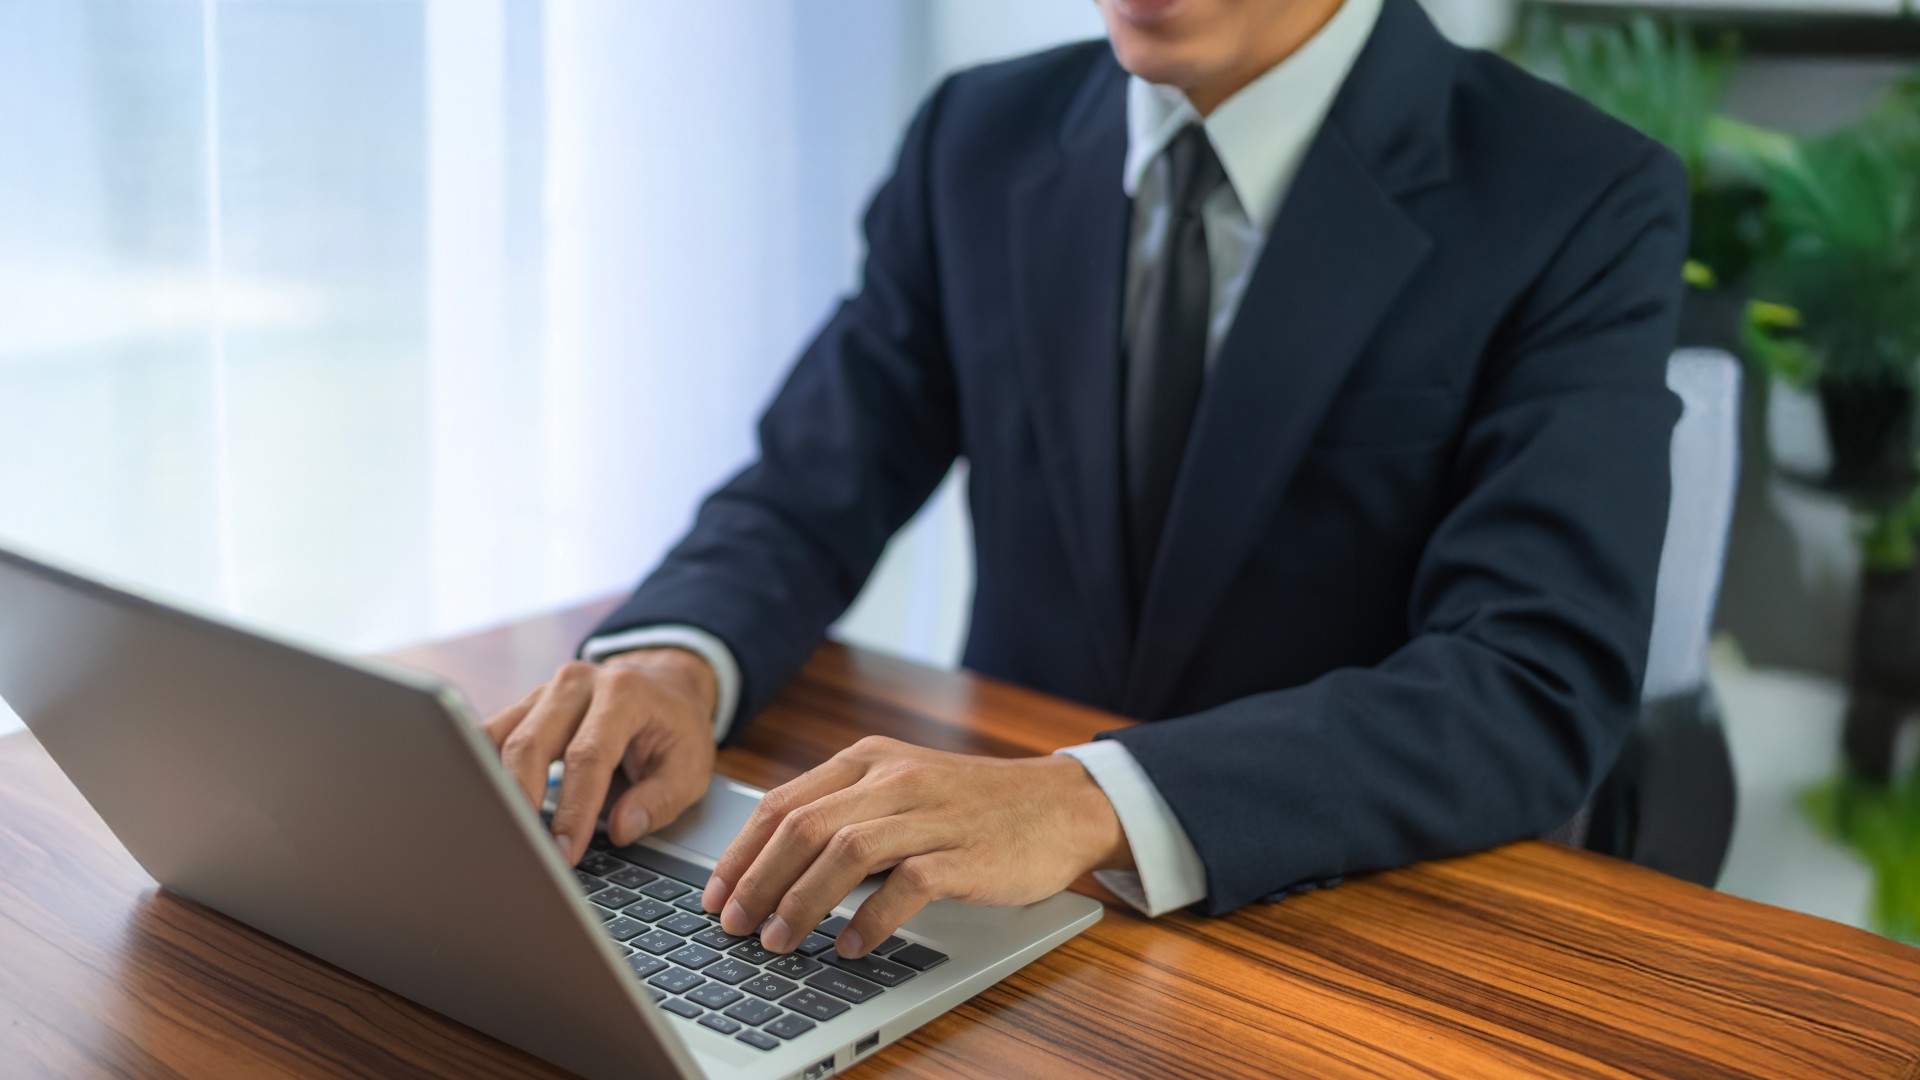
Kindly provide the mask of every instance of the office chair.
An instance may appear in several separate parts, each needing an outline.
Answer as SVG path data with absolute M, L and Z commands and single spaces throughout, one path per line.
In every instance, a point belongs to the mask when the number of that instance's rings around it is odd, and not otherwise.
M 1668 364 L 1668 386 L 1681 400 L 1684 409 L 1673 434 L 1671 512 L 1657 580 L 1654 618 L 1640 714 L 1613 768 L 1581 814 L 1548 838 L 1612 855 L 1709 887 L 1717 881 L 1731 838 L 1736 790 L 1729 748 L 1718 704 L 1707 679 L 1707 651 L 1722 575 L 1738 477 L 1741 365 L 1733 355 L 1717 349 L 1684 349 L 1675 353 Z

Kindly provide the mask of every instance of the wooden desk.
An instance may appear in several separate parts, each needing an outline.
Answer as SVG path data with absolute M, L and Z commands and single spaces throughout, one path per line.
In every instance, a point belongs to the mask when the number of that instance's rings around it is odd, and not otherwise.
M 1149 921 L 1114 903 L 1097 927 L 855 1070 L 859 1075 L 1108 1077 L 1113 1075 L 1861 1077 L 1920 1078 L 1920 951 L 1831 923 L 1713 893 L 1619 862 L 1536 841 L 1372 877 L 1211 921 L 1183 914 Z M 0 739 L 0 1076 L 553 1076 L 556 1070 L 191 903 L 157 891 L 28 735 Z M 1051 751 L 1115 723 L 1109 717 L 981 678 L 938 671 L 832 646 L 721 761 L 729 776 L 769 787 L 873 731 L 940 747 L 1005 755 Z M 402 656 L 459 682 L 481 710 L 504 704 L 544 677 L 601 610 L 590 606 Z

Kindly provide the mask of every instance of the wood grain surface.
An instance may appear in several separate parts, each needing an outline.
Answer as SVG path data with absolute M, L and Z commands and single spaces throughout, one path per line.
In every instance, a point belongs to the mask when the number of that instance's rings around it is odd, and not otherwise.
M 1228 1076 L 1920 1077 L 1920 951 L 1839 925 L 1714 893 L 1623 863 L 1537 841 L 1369 877 L 1215 920 L 1184 914 L 1148 921 L 1115 902 L 1097 927 L 853 1070 L 859 1076 Z M 557 1070 L 152 885 L 28 735 L 0 739 L 0 1077 L 554 1076 Z M 1011 755 L 1051 751 L 1121 721 L 981 677 L 941 672 L 841 646 L 826 646 L 791 689 L 722 756 L 723 773 L 770 787 L 870 732 L 971 752 Z M 518 697 L 568 654 L 605 605 L 591 605 L 394 658 L 453 679 L 482 713 Z

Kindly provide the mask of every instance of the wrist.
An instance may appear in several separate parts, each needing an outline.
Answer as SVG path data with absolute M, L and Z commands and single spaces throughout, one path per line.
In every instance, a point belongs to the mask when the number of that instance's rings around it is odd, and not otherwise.
M 710 664 L 696 652 L 676 646 L 649 646 L 609 656 L 602 661 L 604 665 L 638 670 L 655 682 L 687 696 L 699 705 L 702 715 L 710 720 L 718 704 L 718 676 Z
M 1106 793 L 1079 760 L 1069 755 L 1052 755 L 1046 760 L 1056 772 L 1066 796 L 1065 805 L 1070 834 L 1076 836 L 1076 845 L 1083 870 L 1132 870 L 1134 866 L 1133 854 L 1116 810 Z

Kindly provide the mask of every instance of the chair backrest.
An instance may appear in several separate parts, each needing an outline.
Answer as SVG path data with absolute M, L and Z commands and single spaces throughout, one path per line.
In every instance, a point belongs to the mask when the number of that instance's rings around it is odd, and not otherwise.
M 1694 691 L 1705 682 L 1707 649 L 1723 572 L 1738 480 L 1740 451 L 1741 363 L 1723 350 L 1690 348 L 1676 351 L 1668 362 L 1667 385 L 1680 399 L 1684 409 L 1671 438 L 1672 489 L 1670 518 L 1658 575 L 1656 600 L 1643 699 L 1650 701 Z

